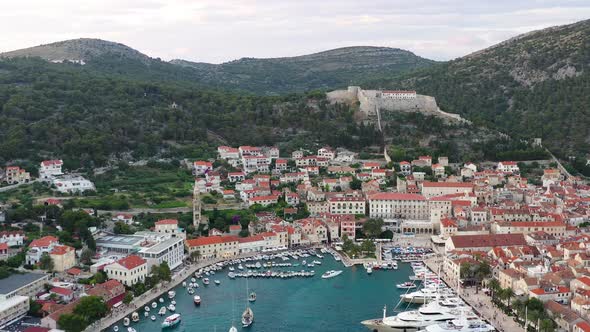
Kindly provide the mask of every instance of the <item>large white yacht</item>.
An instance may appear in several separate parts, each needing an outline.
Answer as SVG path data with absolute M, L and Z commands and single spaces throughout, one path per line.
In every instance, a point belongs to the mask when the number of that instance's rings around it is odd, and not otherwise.
M 491 325 L 480 319 L 467 319 L 465 316 L 460 319 L 453 320 L 431 325 L 426 327 L 423 331 L 426 332 L 450 332 L 448 331 L 457 332 L 490 332 L 495 331 L 495 328 Z
M 402 312 L 394 316 L 386 316 L 386 308 L 384 308 L 383 314 L 383 318 L 379 319 L 366 320 L 361 323 L 374 332 L 409 332 L 421 330 L 430 325 L 444 322 L 454 320 L 464 315 L 470 318 L 477 318 L 469 306 L 459 302 L 455 302 L 456 305 L 446 306 L 441 301 L 435 300 L 423 306 L 416 310 Z
M 445 297 L 450 295 L 454 295 L 450 289 L 446 288 L 441 288 L 437 289 L 436 287 L 425 287 L 417 291 L 407 293 L 400 295 L 401 301 L 408 303 L 422 304 L 430 302 L 437 299 L 439 297 Z

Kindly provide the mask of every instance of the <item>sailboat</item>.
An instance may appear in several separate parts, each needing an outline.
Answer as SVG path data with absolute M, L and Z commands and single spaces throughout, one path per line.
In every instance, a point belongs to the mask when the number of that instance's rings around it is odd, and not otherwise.
M 242 324 L 243 328 L 247 328 L 247 327 L 251 326 L 254 320 L 254 316 L 253 312 L 249 306 L 247 301 L 247 303 L 246 308 L 242 315 Z M 248 294 L 248 279 L 246 279 L 246 294 Z
M 251 292 L 248 299 L 249 302 L 255 302 L 256 300 L 256 294 L 255 292 Z

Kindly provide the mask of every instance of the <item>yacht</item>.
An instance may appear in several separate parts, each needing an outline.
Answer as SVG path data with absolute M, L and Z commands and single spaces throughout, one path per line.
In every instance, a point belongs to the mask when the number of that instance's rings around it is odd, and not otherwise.
M 163 323 L 162 324 L 162 328 L 172 327 L 173 326 L 174 326 L 181 322 L 181 318 L 180 314 L 174 314 L 172 315 L 167 317 Z
M 139 319 L 139 314 L 137 312 L 133 312 L 131 318 L 133 322 L 138 322 L 140 318 Z
M 214 280 L 214 283 L 219 286 L 220 285 L 220 281 L 218 280 Z
M 168 295 L 169 299 L 173 299 L 174 298 L 176 294 L 175 291 L 172 290 L 168 292 Z
M 243 313 L 242 316 L 242 326 L 245 328 L 251 326 L 254 320 L 254 316 L 253 312 L 250 307 L 247 307 Z
M 156 319 L 156 316 L 155 315 L 151 315 L 150 319 L 153 321 L 157 320 Z
M 439 301 L 433 301 L 415 310 L 407 311 L 399 313 L 395 316 L 386 316 L 386 307 L 383 311 L 383 318 L 379 319 L 366 320 L 361 323 L 372 331 L 381 332 L 411 332 L 420 330 L 430 325 L 459 318 L 464 310 L 464 314 L 474 318 L 476 317 L 468 306 L 460 308 L 443 306 Z
M 166 307 L 162 306 L 159 311 L 158 313 L 161 317 L 162 316 L 166 314 Z
M 169 306 L 167 307 L 169 311 L 174 312 L 175 310 L 175 305 L 173 304 L 169 304 L 171 305 L 167 305 Z
M 414 283 L 410 282 L 405 282 L 401 284 L 398 284 L 395 286 L 399 289 L 413 289 L 417 287 Z
M 193 299 L 195 305 L 199 306 L 201 303 L 201 299 L 199 295 L 195 295 Z
M 372 267 L 368 267 L 366 270 L 367 274 L 372 274 L 373 270 Z
M 330 270 L 321 275 L 322 279 L 327 279 L 335 277 L 339 275 L 344 271 L 341 270 Z
M 208 278 L 204 278 L 203 280 L 203 284 L 205 285 L 209 285 L 210 282 Z
M 439 290 L 433 288 L 427 287 L 420 290 L 400 295 L 403 302 L 409 303 L 424 304 L 436 299 L 441 295 L 451 295 L 450 291 L 446 290 L 439 289 Z
M 434 324 L 426 327 L 423 331 L 430 332 L 445 332 L 449 331 L 456 332 L 490 332 L 495 331 L 495 328 L 491 325 L 479 319 L 454 319 L 456 320 L 447 321 L 443 323 Z
M 151 306 L 153 307 L 151 308 L 155 308 L 153 309 L 157 308 L 157 303 L 156 302 L 152 302 Z

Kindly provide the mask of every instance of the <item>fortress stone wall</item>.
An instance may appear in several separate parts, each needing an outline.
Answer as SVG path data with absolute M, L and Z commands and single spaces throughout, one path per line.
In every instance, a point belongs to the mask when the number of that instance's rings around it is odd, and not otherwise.
M 377 116 L 377 111 L 414 112 L 418 112 L 428 115 L 440 117 L 450 121 L 468 122 L 457 114 L 449 113 L 440 110 L 434 97 L 422 95 L 416 95 L 416 98 L 408 99 L 399 99 L 383 98 L 381 90 L 364 90 L 357 86 L 351 86 L 344 90 L 336 90 L 327 93 L 327 98 L 332 102 L 341 102 L 352 103 L 359 102 L 360 111 L 365 114 L 370 118 Z

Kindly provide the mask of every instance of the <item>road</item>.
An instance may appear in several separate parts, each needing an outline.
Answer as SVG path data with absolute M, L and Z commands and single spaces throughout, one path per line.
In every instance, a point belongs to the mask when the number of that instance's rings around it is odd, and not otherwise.
M 0 192 L 3 192 L 10 191 L 10 190 L 18 188 L 18 187 L 38 182 L 38 179 L 34 179 L 26 183 L 22 183 L 18 184 L 10 185 L 4 187 L 0 187 Z

